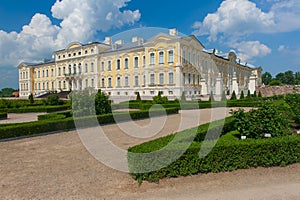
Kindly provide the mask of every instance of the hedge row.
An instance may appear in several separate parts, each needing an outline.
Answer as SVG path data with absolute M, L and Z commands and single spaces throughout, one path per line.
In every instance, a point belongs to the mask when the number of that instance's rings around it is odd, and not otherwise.
M 294 136 L 256 140 L 252 139 L 242 140 L 238 140 L 233 136 L 238 133 L 234 131 L 221 137 L 218 141 L 215 147 L 211 150 L 206 148 L 203 142 L 192 142 L 188 149 L 182 155 L 180 153 L 186 145 L 186 143 L 176 143 L 165 149 L 154 153 L 174 139 L 174 136 L 170 136 L 134 147 L 129 149 L 129 152 L 138 153 L 140 154 L 128 154 L 129 169 L 133 172 L 138 172 L 142 170 L 151 170 L 158 166 L 162 166 L 162 168 L 153 172 L 143 173 L 131 173 L 132 177 L 140 182 L 144 180 L 151 181 L 159 181 L 159 179 L 166 177 L 170 177 L 187 176 L 200 173 L 204 173 L 228 171 L 239 169 L 243 169 L 255 167 L 263 167 L 284 166 L 291 164 L 300 162 L 300 137 Z M 169 165 L 170 159 L 176 155 L 181 155 L 177 160 L 173 162 Z M 201 148 L 201 152 L 210 152 L 204 157 L 200 157 L 199 154 Z M 144 153 L 154 152 L 150 154 L 144 154 Z
M 70 130 L 75 128 L 75 126 L 73 118 L 66 118 L 68 119 L 50 120 L 44 120 L 35 122 L 31 122 L 19 124 L 0 126 L 0 139 L 3 139 L 31 135 L 52 132 L 57 131 L 61 131 Z M 117 122 L 140 119 L 149 117 L 149 111 L 139 111 L 137 112 L 130 112 L 130 116 L 126 113 L 122 113 L 108 114 L 97 116 L 98 121 L 100 125 L 106 124 L 115 123 L 115 118 L 119 120 Z M 91 119 L 95 117 L 84 117 L 75 120 L 83 126 L 80 127 L 87 127 L 96 126 Z M 159 110 L 154 111 L 150 114 L 153 116 L 157 116 L 161 115 L 165 113 L 170 114 L 177 114 L 179 109 L 167 109 L 166 112 Z
M 45 112 L 49 113 L 53 112 L 62 111 L 71 109 L 71 106 L 69 105 L 62 105 L 58 106 L 32 106 L 28 107 L 12 108 L 8 108 L 0 109 L 0 112 L 15 113 L 28 113 Z
M 7 113 L 0 113 L 0 120 L 3 119 L 7 119 Z
M 71 111 L 67 111 L 65 112 L 53 113 L 41 115 L 38 115 L 38 121 L 45 120 L 56 120 L 63 119 L 67 118 L 72 117 L 72 113 Z

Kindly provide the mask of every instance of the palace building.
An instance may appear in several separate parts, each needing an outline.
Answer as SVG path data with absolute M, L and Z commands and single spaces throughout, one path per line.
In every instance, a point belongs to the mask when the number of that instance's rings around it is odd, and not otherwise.
M 171 99 L 178 98 L 184 93 L 188 99 L 199 98 L 207 95 L 212 92 L 216 95 L 221 95 L 223 91 L 230 93 L 234 91 L 238 94 L 243 90 L 245 91 L 250 90 L 253 94 L 255 87 L 261 85 L 261 76 L 262 68 L 253 66 L 246 63 L 241 62 L 233 51 L 226 53 L 219 52 L 215 49 L 211 50 L 206 50 L 200 41 L 194 36 L 189 36 L 179 37 L 177 29 L 170 29 L 168 34 L 161 33 L 148 40 L 137 37 L 133 37 L 131 42 L 126 42 L 122 40 L 114 41 L 108 36 L 103 43 L 94 42 L 83 45 L 79 43 L 72 43 L 65 49 L 54 52 L 54 60 L 40 63 L 22 63 L 18 66 L 19 72 L 19 81 L 20 97 L 28 97 L 31 93 L 37 97 L 53 92 L 60 93 L 81 90 L 88 88 L 100 89 L 110 95 L 111 99 L 117 102 L 124 101 L 133 96 L 139 92 L 142 99 L 151 99 L 160 92 L 165 96 Z

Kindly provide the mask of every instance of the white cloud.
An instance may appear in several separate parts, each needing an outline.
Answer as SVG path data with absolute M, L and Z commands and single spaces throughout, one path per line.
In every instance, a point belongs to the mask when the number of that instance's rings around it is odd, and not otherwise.
M 239 51 L 238 56 L 241 59 L 245 61 L 248 61 L 256 57 L 263 57 L 271 53 L 272 51 L 270 48 L 263 44 L 262 44 L 258 41 L 243 41 L 245 42 L 236 43 L 232 45 L 235 48 Z
M 286 49 L 285 45 L 280 45 L 277 50 L 281 52 L 285 51 Z
M 98 30 L 104 32 L 115 27 L 119 28 L 127 24 L 133 24 L 140 19 L 141 15 L 139 11 L 124 10 L 130 0 L 75 0 L 57 0 L 51 9 L 53 18 L 61 20 L 61 22 L 59 26 L 54 25 L 49 18 L 45 15 L 37 13 L 32 17 L 31 22 L 23 27 L 21 32 L 12 32 L 8 33 L 0 30 L 0 56 L 1 62 L 0 66 L 15 66 L 22 61 L 34 61 L 39 60 L 45 57 L 49 57 L 53 51 L 64 47 L 71 42 L 76 41 L 84 43 L 94 39 Z

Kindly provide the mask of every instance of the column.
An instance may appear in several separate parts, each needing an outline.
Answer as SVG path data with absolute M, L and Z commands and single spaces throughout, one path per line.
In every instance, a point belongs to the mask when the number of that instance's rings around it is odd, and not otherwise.
M 252 73 L 249 79 L 249 89 L 251 94 L 255 94 L 254 93 L 256 89 L 256 83 L 257 77 L 253 74 Z

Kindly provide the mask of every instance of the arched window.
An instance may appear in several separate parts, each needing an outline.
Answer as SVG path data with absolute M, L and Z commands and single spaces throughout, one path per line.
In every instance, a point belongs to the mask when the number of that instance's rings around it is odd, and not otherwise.
M 150 53 L 150 65 L 155 65 L 155 53 Z
M 162 52 L 159 52 L 159 64 L 164 64 L 164 52 L 160 51 Z

